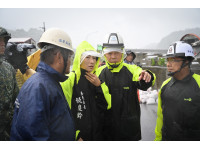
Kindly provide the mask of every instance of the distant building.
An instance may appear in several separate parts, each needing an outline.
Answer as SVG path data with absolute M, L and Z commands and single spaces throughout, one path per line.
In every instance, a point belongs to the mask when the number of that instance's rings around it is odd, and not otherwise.
M 163 59 L 163 56 L 167 53 L 167 49 L 131 49 L 134 53 L 135 51 L 136 57 L 134 61 L 135 63 L 136 64 L 140 66 L 160 66 L 160 59 Z M 163 67 L 163 64 L 162 65 Z
M 35 40 L 29 37 L 27 38 L 12 38 L 7 42 L 12 42 L 17 44 L 21 43 L 25 43 L 34 44 L 35 45 L 36 44 Z
M 15 44 L 26 43 L 36 45 L 36 41 L 30 37 L 26 38 L 12 38 L 7 42 L 17 43 Z M 27 55 L 28 56 L 35 52 L 37 50 L 35 49 L 29 49 Z

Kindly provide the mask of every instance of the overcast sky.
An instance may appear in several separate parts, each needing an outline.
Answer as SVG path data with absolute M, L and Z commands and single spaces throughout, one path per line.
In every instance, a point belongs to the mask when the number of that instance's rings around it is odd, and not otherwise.
M 57 27 L 62 29 L 67 32 L 70 36 L 72 40 L 73 47 L 76 48 L 81 41 L 86 40 L 92 44 L 96 48 L 96 44 L 102 44 L 104 37 L 107 33 L 114 32 L 119 32 L 123 38 L 126 48 L 141 48 L 151 43 L 158 43 L 162 38 L 166 36 L 172 32 L 180 30 L 184 30 L 188 28 L 193 28 L 200 27 L 200 9 L 189 8 L 185 9 L 181 8 L 142 8 L 144 9 L 136 8 L 61 8 L 54 9 L 52 8 L 47 8 L 43 9 L 39 8 L 33 8 L 29 9 L 25 8 L 0 8 L 0 19 L 1 17 L 0 25 L 8 29 L 25 29 L 26 31 L 31 28 L 38 28 L 42 26 L 44 21 L 47 29 L 53 27 Z

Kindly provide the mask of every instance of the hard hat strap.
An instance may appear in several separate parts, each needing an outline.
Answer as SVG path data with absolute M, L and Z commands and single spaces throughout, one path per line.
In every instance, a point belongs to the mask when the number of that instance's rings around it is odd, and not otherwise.
M 111 66 L 112 68 L 116 68 L 122 63 L 116 64 L 111 65 L 109 62 L 107 62 L 109 66 Z
M 68 56 L 69 55 L 67 51 L 65 50 L 60 50 L 61 53 L 63 58 L 64 63 L 64 67 L 62 73 L 63 74 L 65 74 L 66 68 L 67 68 Z
M 181 71 L 182 69 L 183 68 L 188 65 L 190 68 L 190 63 L 192 62 L 186 63 L 187 59 L 185 58 L 183 61 L 183 62 L 179 70 L 177 71 L 168 73 L 168 76 L 173 76 L 177 73 Z

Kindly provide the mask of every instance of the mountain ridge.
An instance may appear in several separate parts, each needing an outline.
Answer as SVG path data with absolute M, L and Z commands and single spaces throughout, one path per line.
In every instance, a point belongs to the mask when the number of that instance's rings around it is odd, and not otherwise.
M 184 30 L 181 30 L 172 32 L 164 37 L 157 43 L 151 43 L 145 46 L 144 48 L 147 49 L 168 49 L 169 45 L 176 41 L 179 41 L 185 34 L 189 34 L 190 33 L 195 34 L 199 36 L 200 36 L 200 27 L 195 27 L 197 28 L 188 28 Z M 34 39 L 36 42 L 36 44 L 39 40 L 43 32 L 41 29 L 33 28 L 31 28 L 27 31 L 26 31 L 23 29 L 9 30 L 8 28 L 8 32 L 12 34 L 10 35 L 14 38 L 30 37 Z

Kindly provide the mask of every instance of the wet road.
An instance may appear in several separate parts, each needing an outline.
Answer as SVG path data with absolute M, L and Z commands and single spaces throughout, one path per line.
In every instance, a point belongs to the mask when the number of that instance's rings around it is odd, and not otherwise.
M 155 137 L 155 132 L 154 132 L 156 124 L 157 114 L 157 104 L 153 104 L 149 105 L 145 104 L 140 104 L 141 110 L 141 125 L 142 137 L 142 141 L 153 141 Z

